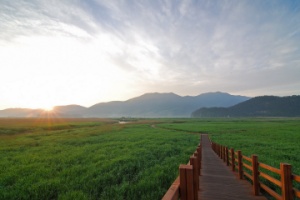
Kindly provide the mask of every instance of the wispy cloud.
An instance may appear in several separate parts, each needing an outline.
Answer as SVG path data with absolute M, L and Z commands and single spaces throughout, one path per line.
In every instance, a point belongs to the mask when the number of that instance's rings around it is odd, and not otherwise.
M 199 1 L 186 0 L 182 1 L 111 1 L 93 0 L 83 1 L 79 0 L 71 1 L 6 1 L 0 2 L 0 55 L 6 58 L 0 61 L 1 70 L 6 72 L 1 85 L 10 80 L 16 80 L 13 90 L 19 88 L 24 89 L 23 85 L 29 84 L 26 78 L 15 74 L 18 70 L 40 84 L 42 76 L 45 83 L 55 79 L 54 88 L 59 88 L 65 78 L 76 88 L 61 88 L 62 93 L 82 92 L 95 102 L 117 98 L 126 98 L 150 91 L 167 92 L 171 91 L 184 95 L 195 95 L 203 92 L 220 90 L 235 93 L 255 96 L 265 94 L 285 95 L 290 94 L 299 94 L 300 80 L 296 74 L 300 74 L 300 3 L 296 1 L 218 1 L 203 0 Z M 85 105 L 91 103 L 84 99 L 77 102 Z M 38 75 L 28 71 L 42 71 Z M 83 99 L 78 94 L 77 99 Z M 71 101 L 66 96 L 65 101 Z M 48 94 L 55 94 L 56 90 Z M 7 96 L 7 101 L 12 98 Z

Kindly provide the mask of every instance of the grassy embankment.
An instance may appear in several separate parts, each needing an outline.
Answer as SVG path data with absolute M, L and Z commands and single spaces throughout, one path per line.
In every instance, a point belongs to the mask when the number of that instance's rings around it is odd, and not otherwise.
M 121 125 L 109 120 L 89 119 L 56 120 L 40 119 L 0 119 L 0 199 L 160 199 L 178 175 L 178 165 L 187 162 L 189 157 L 195 149 L 199 141 L 199 134 L 189 134 L 184 131 L 174 131 L 151 128 L 152 121 Z

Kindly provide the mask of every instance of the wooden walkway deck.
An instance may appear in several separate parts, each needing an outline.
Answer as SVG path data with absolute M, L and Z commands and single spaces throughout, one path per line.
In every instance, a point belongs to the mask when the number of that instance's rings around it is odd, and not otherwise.
M 251 200 L 266 200 L 266 198 L 262 196 L 254 196 L 251 185 L 250 183 L 244 180 L 239 180 L 236 174 L 231 171 L 226 165 L 214 152 L 211 147 L 209 139 L 207 135 L 203 134 L 201 143 L 202 147 L 202 166 L 200 180 L 200 190 L 198 194 L 199 199 L 204 200 Z

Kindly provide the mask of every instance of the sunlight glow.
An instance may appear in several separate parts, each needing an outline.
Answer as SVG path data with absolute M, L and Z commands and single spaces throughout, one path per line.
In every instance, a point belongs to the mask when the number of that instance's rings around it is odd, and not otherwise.
M 299 29 L 300 12 L 295 12 L 300 9 L 300 4 L 290 0 L 277 2 L 269 6 L 259 1 L 252 3 L 241 1 L 233 4 L 226 1 L 218 1 L 215 5 L 207 2 L 201 4 L 190 1 L 142 1 L 135 3 L 112 1 L 44 1 L 0 1 L 0 110 L 8 108 L 27 108 L 51 110 L 52 106 L 75 104 L 88 107 L 101 102 L 126 100 L 150 92 L 174 92 L 180 95 L 197 95 L 207 92 L 220 91 L 250 96 L 271 95 L 291 95 L 300 93 Z M 56 111 L 48 112 L 44 112 L 53 115 Z
M 53 111 L 53 107 L 47 107 L 43 108 L 43 109 L 48 112 L 52 112 Z

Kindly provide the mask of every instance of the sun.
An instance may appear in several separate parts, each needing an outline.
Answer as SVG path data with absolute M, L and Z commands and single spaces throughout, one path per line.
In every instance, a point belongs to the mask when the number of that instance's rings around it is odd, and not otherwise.
M 45 110 L 47 112 L 49 112 L 53 111 L 53 107 L 46 107 L 42 109 Z

